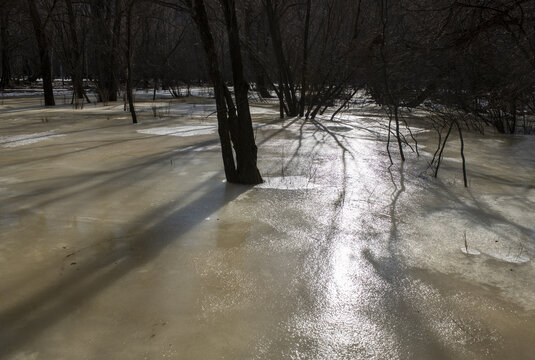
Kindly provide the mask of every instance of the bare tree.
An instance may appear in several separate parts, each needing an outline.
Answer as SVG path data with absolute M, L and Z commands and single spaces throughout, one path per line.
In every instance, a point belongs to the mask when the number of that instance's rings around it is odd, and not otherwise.
M 48 9 L 46 18 L 43 21 L 36 4 L 36 0 L 27 0 L 29 12 L 35 35 L 35 36 L 39 51 L 41 74 L 43 82 L 44 98 L 46 106 L 54 106 L 55 104 L 52 81 L 52 69 L 51 65 L 49 41 L 46 28 L 52 12 L 58 0 L 54 0 L 54 1 L 50 9 Z

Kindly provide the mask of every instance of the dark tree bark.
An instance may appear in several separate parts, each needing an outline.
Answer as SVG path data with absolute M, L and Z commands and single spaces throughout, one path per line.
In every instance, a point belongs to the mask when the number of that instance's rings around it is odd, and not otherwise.
M 259 93 L 260 97 L 268 99 L 273 97 L 270 93 L 267 85 L 266 76 L 260 69 L 257 68 L 255 69 L 256 73 L 256 89 Z
M 221 4 L 224 11 L 227 28 L 233 73 L 236 107 L 234 105 L 230 92 L 224 82 L 220 71 L 216 48 L 211 31 L 205 6 L 203 0 L 195 0 L 188 2 L 192 8 L 192 15 L 200 34 L 206 54 L 207 62 L 215 93 L 220 138 L 225 171 L 228 181 L 243 184 L 257 184 L 263 182 L 256 165 L 257 159 L 257 148 L 255 142 L 248 100 L 248 92 L 249 86 L 244 77 L 238 28 L 234 1 L 222 0 Z M 232 150 L 232 144 L 234 147 L 236 162 Z
M 283 106 L 288 116 L 292 117 L 299 115 L 299 102 L 296 95 L 295 87 L 292 73 L 285 57 L 279 23 L 279 17 L 276 12 L 277 6 L 273 4 L 272 0 L 265 0 L 265 5 L 274 53 L 278 68 L 280 81 L 279 86 L 279 100 L 286 103 Z
M 135 4 L 135 0 L 134 0 L 129 3 L 127 18 L 126 20 L 127 34 L 125 54 L 127 64 L 126 75 L 127 80 L 126 85 L 126 93 L 129 106 L 129 110 L 132 118 L 132 121 L 135 125 L 137 122 L 137 117 L 134 104 L 132 85 L 133 76 L 132 71 L 132 31 L 131 27 L 132 17 L 132 12 L 134 8 Z
M 103 102 L 113 101 L 117 101 L 118 85 L 117 72 L 118 74 L 117 54 L 121 29 L 121 0 L 112 1 L 102 0 L 92 0 L 93 18 L 93 23 L 95 27 L 96 55 L 96 60 L 98 72 L 98 86 L 99 100 Z
M 220 70 L 215 43 L 211 31 L 205 6 L 203 0 L 187 0 L 187 4 L 191 9 L 192 16 L 200 35 L 206 55 L 206 60 L 210 77 L 214 86 L 218 124 L 218 131 L 221 145 L 224 168 L 227 181 L 234 182 L 238 182 L 230 134 L 229 113 L 225 97 L 225 85 Z
M 257 53 L 259 49 L 259 44 L 258 39 L 260 35 L 258 30 L 261 25 L 257 24 L 258 20 L 251 17 L 254 13 L 254 5 L 251 0 L 247 0 L 245 3 L 245 25 L 244 30 L 247 47 L 247 52 L 251 69 L 252 76 L 255 80 L 255 88 L 261 98 L 272 98 L 268 86 L 268 77 L 262 66 L 255 58 L 255 52 L 252 50 L 253 44 Z M 254 22 L 256 25 L 256 32 L 251 28 Z M 256 37 L 252 35 L 256 33 Z
M 113 25 L 113 31 L 111 35 L 110 62 L 110 69 L 108 73 L 108 79 L 109 101 L 117 101 L 118 90 L 117 67 L 117 62 L 116 49 L 119 45 L 119 39 L 121 31 L 121 4 L 120 0 L 115 0 L 115 9 Z
M 69 30 L 72 44 L 71 45 L 71 76 L 73 85 L 73 89 L 75 98 L 79 99 L 83 99 L 85 94 L 83 86 L 83 65 L 79 42 L 76 30 L 76 16 L 75 18 L 72 2 L 72 0 L 65 0 L 69 22 Z
M 240 43 L 239 33 L 234 0 L 220 0 L 223 7 L 226 22 L 233 75 L 234 89 L 238 116 L 237 129 L 231 129 L 231 133 L 235 131 L 236 142 L 234 145 L 236 154 L 238 178 L 240 183 L 249 184 L 256 184 L 264 182 L 257 168 L 257 147 L 255 143 L 251 116 L 249 107 L 248 96 L 249 85 L 245 79 L 244 75 Z
M 27 0 L 30 15 L 35 34 L 39 52 L 41 73 L 43 84 L 45 106 L 55 106 L 52 81 L 51 61 L 49 51 L 49 45 L 44 26 L 42 22 L 36 5 L 35 0 Z

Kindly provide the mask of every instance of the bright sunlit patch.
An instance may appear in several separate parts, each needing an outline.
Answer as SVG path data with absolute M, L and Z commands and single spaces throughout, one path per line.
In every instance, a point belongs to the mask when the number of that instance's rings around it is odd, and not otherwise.
M 284 176 L 282 177 L 264 177 L 264 183 L 256 186 L 257 188 L 264 189 L 292 190 L 301 190 L 317 188 L 319 186 L 313 183 L 308 177 L 300 176 Z
M 214 134 L 218 128 L 214 125 L 203 125 L 191 126 L 183 125 L 185 126 L 164 127 L 160 127 L 141 130 L 136 131 L 139 133 L 153 135 L 161 135 L 185 137 L 193 136 L 208 135 Z
M 354 263 L 351 259 L 351 248 L 345 244 L 338 244 L 333 252 L 332 259 L 332 280 L 329 286 L 330 295 L 334 298 L 344 295 L 348 296 L 351 291 L 352 285 L 353 285 L 350 271 Z

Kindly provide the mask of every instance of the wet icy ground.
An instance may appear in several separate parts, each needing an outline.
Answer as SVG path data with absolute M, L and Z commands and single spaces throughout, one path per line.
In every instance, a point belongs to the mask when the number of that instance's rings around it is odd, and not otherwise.
M 254 188 L 225 184 L 212 104 L 202 98 L 139 104 L 142 123 L 134 127 L 119 103 L 105 107 L 90 105 L 79 111 L 65 105 L 43 110 L 38 98 L 6 99 L 0 107 L 0 359 L 210 359 L 219 358 L 242 359 L 534 359 L 535 319 L 535 213 L 535 150 L 532 137 L 471 137 L 468 150 L 470 189 L 464 190 L 457 155 L 458 142 L 452 143 L 438 181 L 426 175 L 426 163 L 435 146 L 428 132 L 418 134 L 424 155 L 388 168 L 382 116 L 375 108 L 362 109 L 324 127 L 297 119 L 277 121 L 277 111 L 264 103 L 253 106 L 260 169 L 267 182 Z

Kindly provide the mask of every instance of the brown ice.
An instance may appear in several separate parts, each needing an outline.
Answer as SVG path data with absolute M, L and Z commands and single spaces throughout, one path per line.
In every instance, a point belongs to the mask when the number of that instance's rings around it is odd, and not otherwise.
M 87 105 L 80 111 L 66 105 L 44 110 L 38 98 L 12 98 L 0 104 L 0 359 L 534 359 L 535 319 L 535 233 L 535 143 L 530 137 L 470 136 L 468 151 L 470 189 L 464 190 L 457 156 L 458 142 L 452 140 L 438 181 L 426 173 L 426 164 L 434 148 L 432 133 L 420 131 L 421 159 L 411 154 L 407 164 L 390 166 L 385 149 L 384 119 L 378 109 L 363 109 L 323 128 L 296 118 L 278 121 L 273 107 L 257 104 L 254 113 L 256 139 L 259 146 L 259 167 L 267 182 L 254 188 L 225 183 L 212 103 L 198 99 L 139 104 L 141 124 L 132 125 L 121 104 Z

